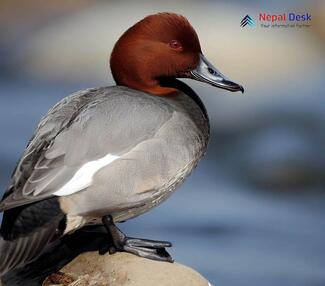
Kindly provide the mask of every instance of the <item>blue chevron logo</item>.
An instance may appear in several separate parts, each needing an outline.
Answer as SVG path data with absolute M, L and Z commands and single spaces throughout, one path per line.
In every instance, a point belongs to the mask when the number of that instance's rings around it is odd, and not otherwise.
M 243 27 L 245 27 L 247 25 L 250 27 L 255 27 L 255 22 L 253 18 L 251 16 L 247 15 L 241 20 L 240 26 Z

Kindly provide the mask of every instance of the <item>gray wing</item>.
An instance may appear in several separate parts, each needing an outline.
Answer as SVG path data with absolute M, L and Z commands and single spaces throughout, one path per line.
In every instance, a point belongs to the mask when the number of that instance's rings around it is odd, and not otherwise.
M 50 148 L 58 134 L 67 128 L 83 107 L 87 105 L 93 98 L 94 94 L 100 91 L 99 89 L 89 89 L 77 92 L 65 98 L 52 107 L 48 112 L 41 120 L 34 134 L 26 148 L 13 173 L 10 181 L 3 198 L 2 202 L 0 202 L 0 211 L 31 202 L 33 198 L 28 198 L 32 191 L 29 186 L 34 182 L 43 180 L 46 173 L 47 175 L 53 168 L 55 164 L 59 164 L 60 159 L 59 157 L 54 160 L 49 160 L 45 157 L 46 151 Z M 39 200 L 48 195 L 43 194 L 34 200 Z
M 73 94 L 54 106 L 42 120 L 14 172 L 8 188 L 0 205 L 0 210 L 6 210 L 50 197 L 59 189 L 66 184 L 85 163 L 98 159 L 108 154 L 119 155 L 129 151 L 140 142 L 153 136 L 160 127 L 172 116 L 172 111 L 167 104 L 156 104 L 156 99 L 145 94 L 132 91 L 126 88 L 117 87 L 90 89 Z M 142 116 L 145 112 L 153 115 L 148 121 L 148 116 Z M 137 118 L 135 121 L 129 119 Z

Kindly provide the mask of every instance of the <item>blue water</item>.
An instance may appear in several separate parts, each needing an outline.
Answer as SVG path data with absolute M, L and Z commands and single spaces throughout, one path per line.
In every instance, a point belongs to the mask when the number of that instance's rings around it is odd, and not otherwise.
M 236 180 L 227 173 L 222 154 L 218 154 L 216 148 L 218 139 L 213 131 L 212 143 L 206 157 L 193 174 L 177 192 L 166 203 L 148 213 L 120 226 L 128 235 L 173 241 L 173 247 L 170 251 L 176 261 L 194 268 L 216 285 L 229 286 L 239 285 L 260 286 L 276 285 L 293 286 L 325 285 L 325 194 L 316 187 L 306 187 L 304 191 L 287 193 L 268 191 L 261 187 Z M 5 188 L 16 161 L 20 156 L 40 117 L 58 100 L 76 90 L 89 87 L 85 84 L 65 85 L 44 84 L 28 82 L 1 82 L 0 89 L 0 182 L 1 191 Z

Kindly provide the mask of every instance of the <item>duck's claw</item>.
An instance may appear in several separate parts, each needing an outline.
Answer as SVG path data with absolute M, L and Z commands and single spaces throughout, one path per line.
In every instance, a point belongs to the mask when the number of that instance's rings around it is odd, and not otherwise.
M 170 247 L 173 245 L 167 241 L 157 241 L 153 240 L 128 237 L 115 225 L 111 216 L 105 216 L 102 220 L 104 225 L 111 237 L 114 246 L 110 245 L 102 248 L 99 253 L 102 254 L 106 253 L 107 251 L 112 254 L 118 251 L 122 251 L 126 252 L 131 253 L 140 257 L 160 261 L 173 262 L 173 260 L 169 253 L 166 251 L 165 247 Z
M 173 260 L 169 253 L 167 252 L 165 248 L 155 248 L 143 247 L 139 247 L 131 246 L 133 247 L 127 246 L 126 245 L 123 247 L 123 251 L 137 255 L 137 256 L 153 260 L 169 262 L 173 263 Z
M 128 237 L 126 242 L 124 243 L 128 246 L 135 247 L 142 247 L 159 249 L 160 248 L 171 247 L 172 245 L 170 242 L 166 241 L 157 241 L 153 240 L 136 238 Z

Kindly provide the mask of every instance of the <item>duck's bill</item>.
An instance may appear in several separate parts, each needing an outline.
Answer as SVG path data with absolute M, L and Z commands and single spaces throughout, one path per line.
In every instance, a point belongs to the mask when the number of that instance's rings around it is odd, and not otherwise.
M 231 81 L 226 77 L 217 69 L 201 54 L 200 56 L 200 60 L 198 65 L 195 69 L 190 72 L 190 78 L 203 82 L 207 83 L 213 86 L 228 90 L 233 92 L 238 91 L 242 91 L 240 92 L 244 93 L 244 88 L 240 85 Z

